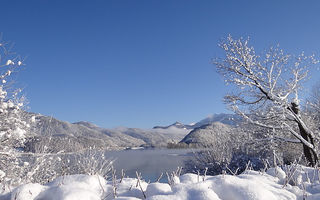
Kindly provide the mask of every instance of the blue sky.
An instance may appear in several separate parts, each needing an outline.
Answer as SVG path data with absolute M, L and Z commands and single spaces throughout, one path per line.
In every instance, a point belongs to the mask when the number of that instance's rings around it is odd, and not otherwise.
M 96 1 L 28 0 L 29 1 L 1 0 L 0 22 L 4 40 L 14 41 L 16 52 L 27 57 L 27 66 L 17 77 L 19 84 L 24 86 L 31 111 L 48 115 L 71 122 L 83 120 L 92 122 L 104 127 L 113 127 L 120 126 L 150 128 L 156 125 L 165 125 L 178 121 L 189 123 L 198 121 L 212 113 L 228 112 L 221 99 L 228 90 L 212 64 L 210 59 L 220 56 L 223 52 L 216 46 L 220 39 L 230 34 L 235 37 L 250 36 L 252 44 L 259 50 L 279 43 L 285 51 L 296 54 L 303 50 L 307 53 L 319 54 L 320 44 L 320 1 L 270 0 L 266 1 L 232 0 L 217 1 L 195 0 L 131 0 Z M 319 78 L 319 71 L 314 71 L 310 86 Z

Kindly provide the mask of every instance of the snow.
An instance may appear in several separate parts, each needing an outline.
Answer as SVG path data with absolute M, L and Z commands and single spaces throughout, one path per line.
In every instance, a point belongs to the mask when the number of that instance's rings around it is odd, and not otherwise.
M 150 196 L 161 195 L 166 195 L 172 192 L 171 188 L 169 184 L 161 183 L 152 183 L 148 185 L 146 191 L 146 196 Z
M 6 65 L 13 65 L 15 63 L 13 61 L 9 59 L 8 61 L 7 59 Z
M 37 122 L 36 121 L 36 117 L 34 116 L 32 116 L 30 121 L 33 123 Z
M 286 178 L 286 174 L 281 168 L 277 166 L 278 167 L 268 169 L 267 171 L 267 175 L 268 174 L 272 176 L 277 177 L 281 180 L 284 180 Z
M 228 175 L 208 176 L 204 179 L 203 176 L 189 173 L 175 178 L 174 182 L 170 185 L 166 183 L 147 183 L 142 180 L 140 181 L 141 189 L 136 178 L 125 178 L 116 181 L 106 180 L 102 177 L 97 175 L 71 175 L 60 177 L 49 183 L 44 185 L 34 183 L 24 184 L 1 196 L 0 199 L 33 200 L 93 200 L 110 199 L 131 200 L 143 199 L 152 200 L 219 200 L 297 200 L 308 199 L 306 200 L 320 199 L 320 192 L 319 173 L 318 169 L 310 168 L 299 165 L 279 167 L 269 169 L 266 173 L 254 171 L 246 171 L 242 174 L 237 176 Z M 295 179 L 295 183 L 291 182 Z M 292 180 L 287 179 L 292 177 Z
M 13 134 L 18 138 L 23 138 L 26 132 L 26 131 L 18 127 L 13 131 Z
M 0 170 L 0 179 L 4 178 L 6 174 L 4 171 Z M 1 138 L 1 134 L 0 136 Z
M 13 191 L 11 195 L 11 199 L 24 200 L 29 200 L 37 198 L 42 191 L 45 190 L 46 187 L 36 183 L 35 184 L 31 183 L 27 184 L 26 184 L 19 187 L 14 190 Z

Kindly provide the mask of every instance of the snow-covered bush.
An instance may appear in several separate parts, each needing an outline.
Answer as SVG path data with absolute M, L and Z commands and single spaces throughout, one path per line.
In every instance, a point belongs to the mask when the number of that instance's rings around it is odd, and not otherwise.
M 22 59 L 11 51 L 11 44 L 6 42 L 0 41 L 0 181 L 1 187 L 5 189 L 18 184 L 31 182 L 44 183 L 50 181 L 59 176 L 74 174 L 90 174 L 88 175 L 98 174 L 104 176 L 110 171 L 112 162 L 104 157 L 104 152 L 94 151 L 90 151 L 71 153 L 63 153 L 63 149 L 58 150 L 61 152 L 49 152 L 45 143 L 37 148 L 35 152 L 31 152 L 25 146 L 26 142 L 36 137 L 32 132 L 32 128 L 37 125 L 35 114 L 29 113 L 24 110 L 25 103 L 25 99 L 21 94 L 21 90 L 14 87 L 14 80 L 13 76 L 24 63 Z M 62 146 L 54 141 L 57 148 Z M 63 146 L 68 145 L 66 140 Z
M 212 139 L 207 138 L 206 145 L 200 146 L 206 150 L 194 151 L 194 158 L 190 161 L 186 161 L 186 166 L 184 171 L 196 173 L 200 170 L 200 174 L 207 170 L 207 174 L 213 175 L 220 174 L 223 172 L 230 174 L 237 172 L 237 174 L 242 173 L 247 168 L 248 162 L 253 170 L 258 170 L 265 167 L 265 162 L 267 159 L 269 163 L 274 163 L 274 151 L 277 156 L 277 164 L 290 164 L 301 157 L 301 143 L 286 143 L 281 140 L 271 141 L 267 134 L 261 134 L 267 130 L 258 129 L 251 124 L 241 123 L 237 127 L 233 127 L 229 130 L 222 133 L 221 130 L 213 130 L 202 129 L 202 135 L 208 135 L 205 131 L 211 131 Z M 304 164 L 308 164 L 303 160 L 299 161 Z
M 17 182 L 21 174 L 21 168 L 23 167 L 23 163 L 16 157 L 23 146 L 24 142 L 28 136 L 28 129 L 30 128 L 30 124 L 33 118 L 27 119 L 23 109 L 25 100 L 21 93 L 21 89 L 14 87 L 13 75 L 20 67 L 24 65 L 23 60 L 15 54 L 11 52 L 11 48 L 10 44 L 0 40 L 0 165 L 1 173 L 0 182 Z
M 196 172 L 202 173 L 206 172 L 206 174 L 212 175 L 216 175 L 224 173 L 231 174 L 238 174 L 242 173 L 245 169 L 250 168 L 250 169 L 259 170 L 264 168 L 264 160 L 272 157 L 266 154 L 269 153 L 262 150 L 259 152 L 252 152 L 254 151 L 249 152 L 242 149 L 233 149 L 231 154 L 223 157 L 217 156 L 217 151 L 209 149 L 209 150 L 198 151 L 194 153 L 194 158 L 190 161 L 186 162 L 185 170 L 183 170 L 187 172 L 198 173 Z
M 23 160 L 25 165 L 28 165 L 23 168 L 23 180 L 20 182 L 46 183 L 60 176 L 71 175 L 76 174 L 99 175 L 105 178 L 111 170 L 112 161 L 110 159 L 106 159 L 104 151 L 90 150 L 81 152 L 65 153 L 27 153 L 20 155 L 20 160 Z

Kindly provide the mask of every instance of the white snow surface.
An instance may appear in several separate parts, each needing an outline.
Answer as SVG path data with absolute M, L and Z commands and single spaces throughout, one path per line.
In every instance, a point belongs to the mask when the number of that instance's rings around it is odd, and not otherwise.
M 205 177 L 194 174 L 185 174 L 176 178 L 175 182 L 172 186 L 166 183 L 147 183 L 144 181 L 140 181 L 140 186 L 135 178 L 125 178 L 121 180 L 113 181 L 107 181 L 103 177 L 96 175 L 71 175 L 60 177 L 45 185 L 34 183 L 24 184 L 17 187 L 10 192 L 0 195 L 0 200 L 94 200 L 109 199 L 128 200 L 146 199 L 149 200 L 243 200 L 309 200 L 320 199 L 320 192 L 319 173 L 318 169 L 310 168 L 299 165 L 280 168 L 281 167 L 271 168 L 265 173 L 254 171 L 246 171 L 242 174 L 237 176 L 228 175 L 208 176 Z

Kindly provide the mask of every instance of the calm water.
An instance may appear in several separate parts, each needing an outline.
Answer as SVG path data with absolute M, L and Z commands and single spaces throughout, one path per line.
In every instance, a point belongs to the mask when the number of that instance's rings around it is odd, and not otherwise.
M 186 161 L 191 159 L 195 150 L 191 149 L 141 149 L 137 150 L 131 150 L 113 151 L 109 151 L 106 155 L 110 158 L 116 159 L 114 163 L 114 167 L 117 171 L 117 177 L 120 177 L 121 171 L 123 169 L 126 175 L 130 177 L 136 177 L 136 171 L 141 172 L 142 179 L 153 182 L 159 177 L 162 172 L 164 173 L 163 177 L 160 182 L 166 182 L 166 177 L 165 172 L 169 173 L 176 170 L 178 166 L 179 167 L 184 167 Z

